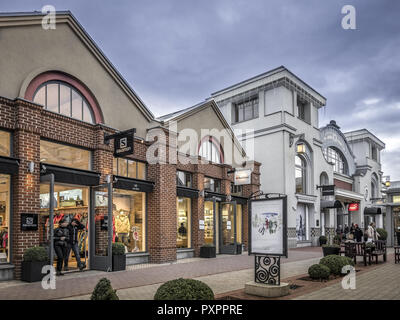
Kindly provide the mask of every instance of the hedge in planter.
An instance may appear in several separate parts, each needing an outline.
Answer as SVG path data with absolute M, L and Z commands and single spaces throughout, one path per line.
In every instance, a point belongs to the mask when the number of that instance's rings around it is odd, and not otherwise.
M 315 264 L 308 268 L 308 273 L 311 279 L 328 279 L 330 275 L 330 269 L 326 266 L 322 264 Z
M 212 290 L 209 286 L 202 282 L 197 280 L 191 279 L 186 279 L 181 278 L 172 280 L 165 283 L 159 287 L 154 297 L 154 300 L 214 300 L 214 294 Z
M 22 264 L 22 271 L 21 278 L 23 281 L 32 282 L 41 281 L 45 274 L 42 274 L 42 269 L 45 265 L 49 264 L 49 259 L 47 251 L 45 248 L 36 246 L 29 248 L 24 252 Z
M 216 248 L 214 245 L 210 244 L 206 244 L 201 247 L 200 248 L 200 257 L 205 258 L 215 258 L 216 256 Z
M 379 235 L 379 240 L 387 240 L 387 238 L 388 234 L 386 230 L 381 228 L 377 228 L 376 230 Z
M 340 246 L 336 244 L 331 244 L 333 245 L 323 245 L 322 248 L 324 256 L 333 255 L 339 255 L 340 251 Z
M 125 248 L 124 244 L 118 242 L 112 244 L 112 270 L 115 271 L 121 271 L 126 269 L 126 263 Z
M 329 269 L 331 274 L 337 275 L 341 275 L 342 273 L 342 269 L 344 266 L 349 265 L 354 266 L 354 262 L 351 258 L 335 255 L 328 255 L 320 260 L 320 264 L 323 265 L 327 266 Z
M 321 246 L 327 243 L 327 237 L 325 236 L 320 236 L 319 238 L 319 242 L 320 246 Z
M 119 300 L 119 298 L 116 293 L 116 292 L 117 291 L 112 288 L 111 283 L 107 278 L 104 278 L 100 279 L 93 291 L 90 299 L 93 300 Z

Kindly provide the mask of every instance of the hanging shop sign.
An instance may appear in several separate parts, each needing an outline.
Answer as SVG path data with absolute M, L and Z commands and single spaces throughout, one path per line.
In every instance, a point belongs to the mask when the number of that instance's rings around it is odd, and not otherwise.
M 132 129 L 128 130 L 111 135 L 107 135 L 104 137 L 104 141 L 107 145 L 111 139 L 114 139 L 114 157 L 124 157 L 128 155 L 132 155 L 134 152 L 134 135 L 136 131 L 135 127 Z
M 287 256 L 287 196 L 279 195 L 275 197 L 270 197 L 264 194 L 265 198 L 250 200 L 249 211 L 249 231 L 250 237 L 249 250 L 249 254 L 279 256 Z
M 351 203 L 350 205 L 349 203 L 348 211 L 351 212 L 358 211 L 359 209 L 359 203 Z
M 251 182 L 251 171 L 250 169 L 240 170 L 236 169 L 234 173 L 234 184 L 237 185 L 243 185 L 250 184 Z
M 322 196 L 334 196 L 335 194 L 335 185 L 325 185 L 327 186 L 322 186 Z
M 29 213 L 22 213 L 21 216 L 21 231 L 37 231 L 38 229 L 38 216 L 37 214 Z

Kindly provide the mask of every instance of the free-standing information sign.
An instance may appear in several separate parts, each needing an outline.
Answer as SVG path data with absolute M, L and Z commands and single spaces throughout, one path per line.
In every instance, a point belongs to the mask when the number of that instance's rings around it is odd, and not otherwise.
M 249 241 L 249 254 L 259 255 L 280 256 L 287 256 L 287 196 L 283 195 L 268 195 L 262 195 L 261 199 L 254 199 L 249 201 Z

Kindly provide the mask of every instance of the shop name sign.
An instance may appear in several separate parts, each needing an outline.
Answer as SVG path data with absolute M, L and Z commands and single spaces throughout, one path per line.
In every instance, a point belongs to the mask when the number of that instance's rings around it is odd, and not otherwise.
M 237 185 L 243 185 L 250 184 L 251 182 L 251 171 L 250 169 L 240 170 L 236 169 L 234 173 L 234 184 Z
M 128 155 L 132 155 L 134 152 L 134 135 L 136 131 L 135 127 L 132 129 L 128 130 L 115 134 L 111 135 L 107 135 L 104 137 L 104 141 L 107 145 L 109 142 L 109 140 L 114 139 L 114 157 L 123 157 Z
M 29 213 L 22 213 L 21 216 L 21 231 L 37 231 L 38 229 L 38 216 L 37 214 Z
M 348 211 L 351 212 L 358 211 L 359 209 L 359 203 L 351 203 L 350 205 L 349 203 Z
M 335 185 L 325 185 L 327 186 L 322 186 L 322 196 L 331 196 L 335 195 Z

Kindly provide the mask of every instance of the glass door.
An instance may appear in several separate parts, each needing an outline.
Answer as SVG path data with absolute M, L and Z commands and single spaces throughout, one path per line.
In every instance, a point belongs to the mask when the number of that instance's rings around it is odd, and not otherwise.
M 237 250 L 237 243 L 236 224 L 237 226 L 236 217 L 236 202 L 231 202 L 227 203 L 221 203 L 219 217 L 219 241 L 220 243 L 219 248 L 220 248 L 219 252 L 223 254 L 236 254 Z
M 40 245 L 46 247 L 48 250 L 50 261 L 50 265 L 53 265 L 54 259 L 54 242 L 53 238 L 54 234 L 54 210 L 56 199 L 54 191 L 54 174 L 50 173 L 52 174 L 42 175 L 40 178 L 41 183 L 40 186 L 40 211 L 38 225 L 39 223 L 39 237 Z
M 89 230 L 90 248 L 89 252 L 90 256 L 90 268 L 95 270 L 110 271 L 112 270 L 112 243 L 114 224 L 112 210 L 113 212 L 112 195 L 112 182 L 100 186 L 92 187 L 91 206 L 91 213 L 89 221 L 90 226 Z

